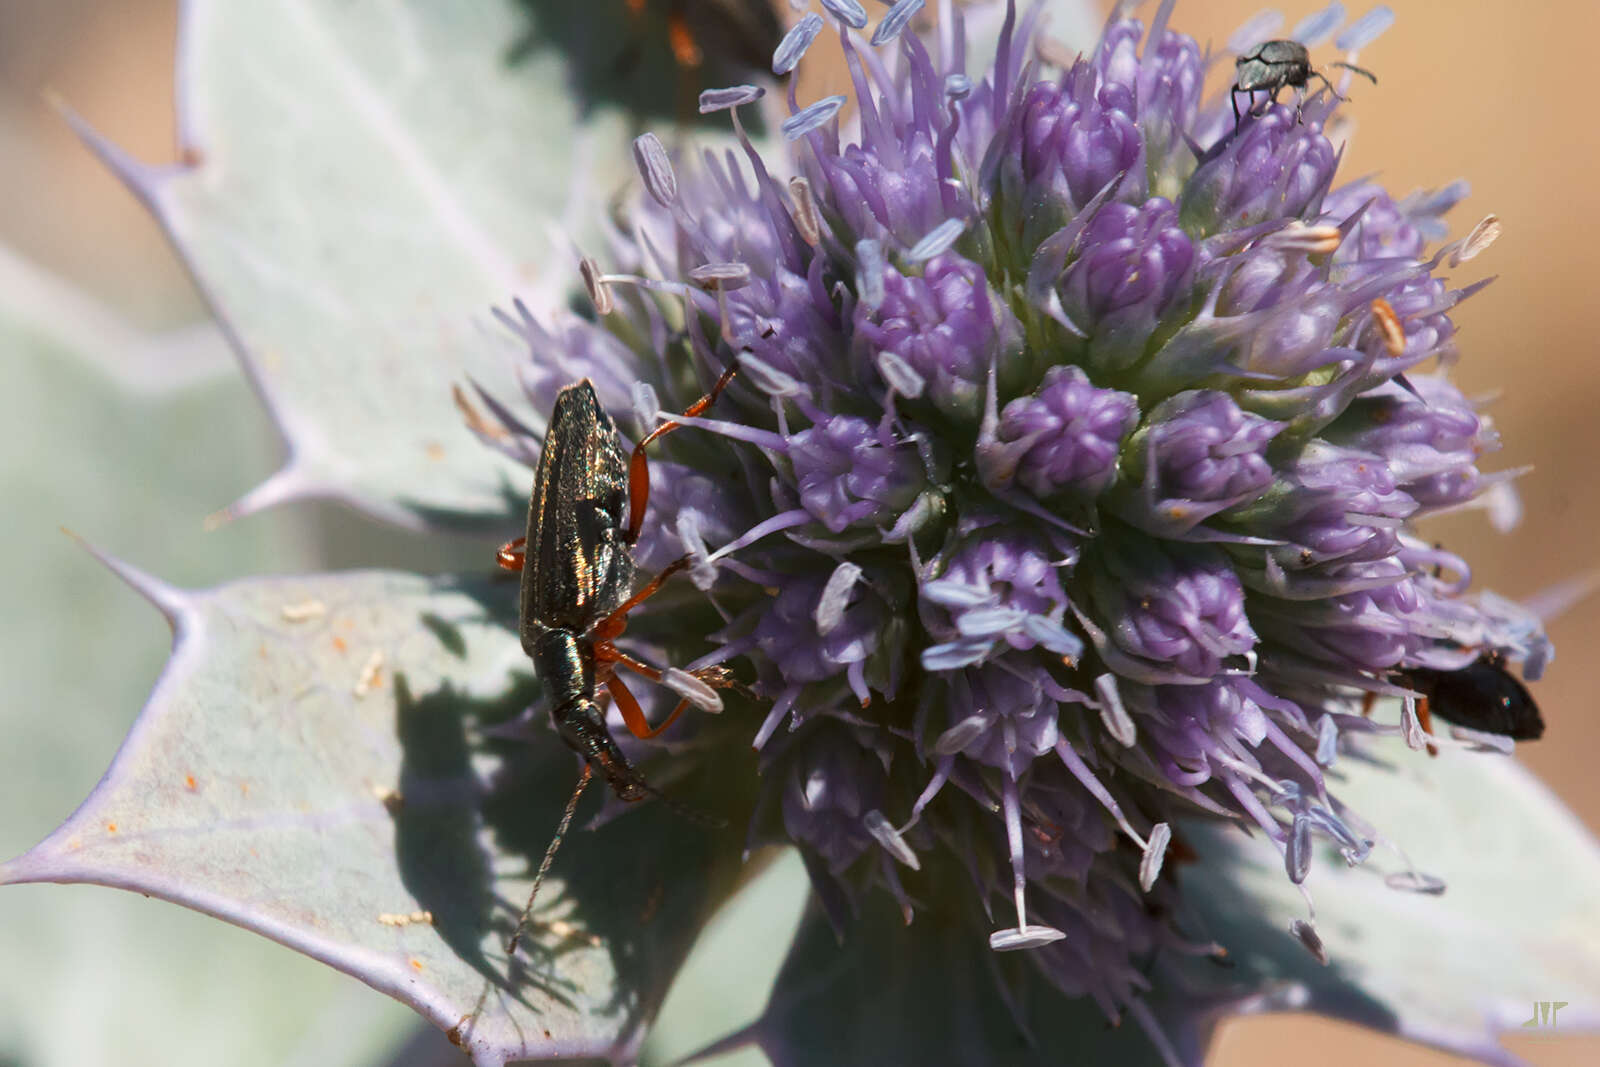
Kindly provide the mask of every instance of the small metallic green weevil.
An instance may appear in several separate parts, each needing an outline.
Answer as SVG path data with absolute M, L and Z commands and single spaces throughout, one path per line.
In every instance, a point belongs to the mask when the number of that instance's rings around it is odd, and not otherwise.
M 1304 90 L 1310 78 L 1319 78 L 1336 98 L 1344 100 L 1324 74 L 1311 66 L 1308 51 L 1304 44 L 1290 39 L 1265 41 L 1236 59 L 1236 80 L 1229 93 L 1237 124 L 1242 117 L 1236 101 L 1239 93 L 1249 93 L 1251 103 L 1246 113 L 1255 113 L 1254 93 L 1259 90 L 1269 92 L 1271 102 L 1276 102 L 1278 93 L 1286 87 Z M 1334 62 L 1331 66 L 1347 69 L 1377 83 L 1376 76 L 1364 69 L 1345 62 Z

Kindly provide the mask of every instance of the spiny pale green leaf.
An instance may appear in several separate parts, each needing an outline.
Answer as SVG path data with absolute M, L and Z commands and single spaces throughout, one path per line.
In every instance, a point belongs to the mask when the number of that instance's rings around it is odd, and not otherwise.
M 223 350 L 220 377 L 205 372 L 206 358 L 186 340 L 175 349 L 137 331 L 82 293 L 0 249 L 0 338 L 7 374 L 0 419 L 8 429 L 0 476 L 9 517 L 0 538 L 0 629 L 5 649 L 4 701 L 0 703 L 0 856 L 10 856 L 37 840 L 92 788 L 138 709 L 132 695 L 146 689 L 166 656 L 167 642 L 145 607 L 58 529 L 62 524 L 135 551 L 190 581 L 211 581 L 240 567 L 305 566 L 310 560 L 303 520 L 286 512 L 210 535 L 201 531 L 201 516 L 242 487 L 244 470 L 271 457 L 272 430 Z M 315 1049 L 314 1061 L 334 1067 L 374 1064 L 412 1024 L 410 1012 L 309 960 L 219 923 L 133 896 L 21 886 L 4 892 L 0 916 L 0 1063 L 48 1067 L 159 1062 L 170 1067 L 279 1067 Z M 139 381 L 106 377 L 107 369 L 131 362 L 147 372 Z
M 1287 931 L 1291 920 L 1305 917 L 1305 903 L 1286 880 L 1280 855 L 1267 843 L 1214 829 L 1190 827 L 1199 862 L 1182 870 L 1181 884 L 1199 916 L 1199 933 L 1228 947 L 1241 987 L 1262 996 L 1239 1004 L 1241 1010 L 1301 1009 L 1322 1012 L 1493 1063 L 1517 1063 L 1498 1043 L 1496 1034 L 1528 1021 L 1536 1001 L 1569 1001 L 1559 1018 L 1563 1030 L 1600 1026 L 1600 850 L 1580 822 L 1519 764 L 1507 758 L 1448 752 L 1435 760 L 1402 750 L 1387 767 L 1340 760 L 1347 781 L 1330 785 L 1332 791 L 1404 849 L 1419 870 L 1444 880 L 1449 888 L 1439 896 L 1396 891 L 1383 878 L 1409 869 L 1397 853 L 1380 846 L 1364 866 L 1349 868 L 1331 848 L 1319 851 L 1306 885 L 1314 898 L 1318 930 L 1331 964 L 1320 967 Z
M 696 827 L 653 804 L 643 804 L 594 833 L 574 832 L 540 898 L 539 925 L 514 965 L 503 951 L 545 845 L 576 776 L 575 759 L 549 734 L 530 742 L 492 741 L 483 732 L 519 714 L 530 698 L 526 684 L 507 692 L 508 680 L 528 663 L 502 614 L 515 597 L 511 582 L 474 586 L 380 572 L 249 581 L 195 594 L 116 566 L 172 620 L 178 639 L 166 671 L 111 768 L 84 804 L 40 845 L 0 869 L 3 882 L 91 882 L 168 899 L 254 930 L 337 967 L 411 1006 L 462 1044 L 481 1065 L 530 1056 L 609 1056 L 633 1049 L 713 899 L 725 894 L 738 870 L 739 834 Z
M 575 241 L 592 244 L 606 199 L 627 181 L 627 138 L 620 110 L 575 96 L 574 59 L 548 35 L 549 4 L 530 14 L 505 3 L 351 3 L 311 0 L 254 6 L 194 0 L 184 10 L 179 59 L 181 165 L 144 167 L 79 125 L 90 142 L 155 212 L 196 275 L 290 443 L 288 464 L 235 507 L 242 514 L 292 496 L 341 497 L 380 517 L 411 526 L 502 518 L 525 493 L 526 476 L 473 440 L 451 402 L 451 387 L 474 379 L 504 395 L 512 393 L 515 348 L 489 312 L 518 296 L 547 311 L 577 286 Z M 595 40 L 609 40 L 612 63 L 628 40 L 619 3 L 587 19 Z

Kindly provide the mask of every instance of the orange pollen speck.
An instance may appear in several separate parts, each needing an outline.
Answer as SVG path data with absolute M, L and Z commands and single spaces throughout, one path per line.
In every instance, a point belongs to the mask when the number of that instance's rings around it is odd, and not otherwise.
M 424 969 L 422 962 L 415 958 L 411 958 L 409 961 L 411 967 L 419 972 Z
M 197 783 L 196 778 L 192 775 L 185 776 L 185 784 L 186 788 L 192 791 L 197 788 Z
M 116 822 L 108 822 L 106 825 L 107 832 L 112 833 L 116 833 L 118 829 Z
M 1406 342 L 1404 330 L 1396 312 L 1386 300 L 1380 297 L 1373 300 L 1370 305 L 1373 316 L 1384 342 L 1387 351 L 1393 358 L 1403 354 Z
M 332 640 L 332 644 L 337 651 L 343 653 L 347 651 L 348 646 L 343 638 L 336 636 Z

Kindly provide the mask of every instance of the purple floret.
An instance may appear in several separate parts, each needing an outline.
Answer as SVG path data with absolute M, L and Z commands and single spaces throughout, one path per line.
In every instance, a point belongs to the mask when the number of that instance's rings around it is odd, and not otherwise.
M 1070 366 L 1051 367 L 1035 394 L 1012 401 L 1001 415 L 997 450 L 1015 470 L 1015 480 L 1035 496 L 1050 497 L 1069 491 L 1093 495 L 1102 491 L 1114 481 L 1121 443 L 1139 419 L 1135 396 L 1094 386 L 1080 367 Z

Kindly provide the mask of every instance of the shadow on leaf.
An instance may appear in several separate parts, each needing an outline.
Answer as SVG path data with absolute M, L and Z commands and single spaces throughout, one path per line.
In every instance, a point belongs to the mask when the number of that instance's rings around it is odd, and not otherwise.
M 508 960 L 504 951 L 522 910 L 529 879 L 541 859 L 578 776 L 580 763 L 547 726 L 544 707 L 529 709 L 539 690 L 529 673 L 513 674 L 504 692 L 489 699 L 474 698 L 448 683 L 429 693 L 415 694 L 400 675 L 395 678 L 398 740 L 402 748 L 398 803 L 391 807 L 400 875 L 451 951 L 486 979 L 475 1018 L 493 1001 L 507 996 L 529 1007 L 530 991 L 592 1016 L 607 1018 L 647 1017 L 658 1007 L 700 927 L 737 883 L 743 843 L 739 820 L 749 809 L 755 775 L 712 774 L 701 761 L 671 791 L 686 803 L 731 817 L 730 827 L 714 830 L 690 822 L 658 802 L 624 806 L 591 788 L 543 888 L 517 960 Z M 485 620 L 503 617 L 512 595 L 503 582 L 462 588 L 482 603 Z M 595 972 L 580 956 L 600 952 L 609 958 L 609 975 L 592 986 L 574 976 Z M 451 635 L 424 621 L 448 650 Z

